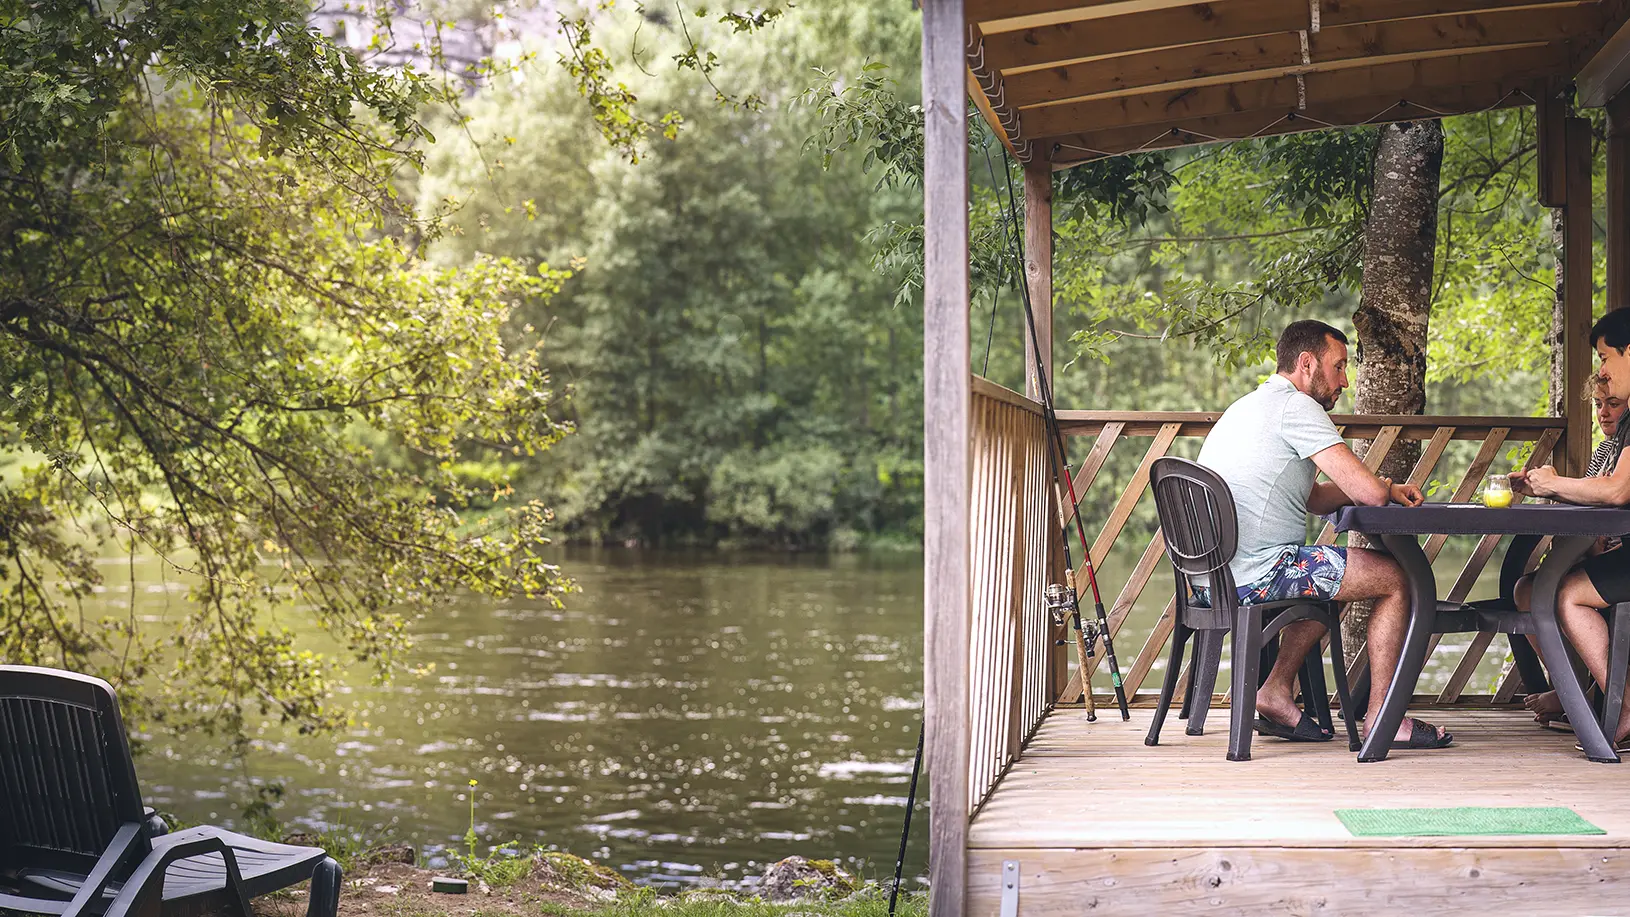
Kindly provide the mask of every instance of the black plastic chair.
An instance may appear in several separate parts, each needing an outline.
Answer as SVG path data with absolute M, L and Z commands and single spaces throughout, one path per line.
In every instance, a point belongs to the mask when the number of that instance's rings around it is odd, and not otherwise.
M 1176 603 L 1171 655 L 1146 745 L 1156 745 L 1179 680 L 1186 644 L 1197 635 L 1192 684 L 1188 694 L 1201 706 L 1191 708 L 1189 731 L 1199 734 L 1218 670 L 1223 633 L 1232 631 L 1232 703 L 1228 761 L 1249 761 L 1263 651 L 1287 625 L 1303 620 L 1319 621 L 1329 631 L 1337 692 L 1344 709 L 1351 709 L 1337 618 L 1333 604 L 1293 600 L 1258 604 L 1241 604 L 1228 565 L 1237 550 L 1237 516 L 1231 492 L 1219 475 L 1195 462 L 1165 456 L 1152 463 L 1150 480 L 1176 583 Z M 1314 649 L 1302 666 L 1304 693 L 1311 701 L 1313 670 L 1317 670 L 1318 691 L 1322 695 L 1322 663 Z M 1212 606 L 1194 606 L 1189 600 L 1191 578 L 1207 577 Z M 1356 723 L 1347 721 L 1350 749 L 1360 748 Z M 1322 726 L 1330 729 L 1328 707 L 1319 714 Z
M 113 689 L 100 679 L 58 670 L 25 666 L 0 666 L 0 910 L 72 917 L 120 917 L 221 912 L 250 917 L 249 899 L 311 880 L 307 917 L 336 917 L 342 872 L 322 849 L 270 843 L 209 826 L 170 833 L 143 806 L 128 742 Z
M 1630 603 L 1619 603 L 1608 610 L 1611 637 L 1608 685 L 1603 688 L 1598 715 L 1603 730 L 1611 737 L 1618 726 L 1618 712 L 1622 704 L 1630 660 Z M 1525 573 L 1530 559 L 1542 539 L 1537 535 L 1519 535 L 1513 537 L 1503 560 L 1500 575 L 1500 598 L 1469 603 L 1464 608 L 1486 615 L 1495 614 L 1506 616 L 1517 612 L 1515 593 L 1517 583 Z M 1520 626 L 1521 619 L 1514 619 L 1520 623 L 1508 635 L 1514 663 L 1528 693 L 1542 692 L 1549 687 L 1541 661 L 1526 640 L 1518 639 L 1513 635 L 1530 632 Z

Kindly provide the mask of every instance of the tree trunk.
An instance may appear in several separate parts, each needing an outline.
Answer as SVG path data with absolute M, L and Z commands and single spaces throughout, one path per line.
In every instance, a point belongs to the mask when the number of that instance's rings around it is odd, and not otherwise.
M 1374 163 L 1371 206 L 1365 228 L 1361 302 L 1353 317 L 1357 336 L 1358 375 L 1354 409 L 1361 414 L 1423 414 L 1426 406 L 1427 331 L 1433 292 L 1439 182 L 1445 139 L 1439 120 L 1393 124 L 1383 128 Z M 1396 442 L 1378 472 L 1399 482 L 1406 480 L 1421 453 L 1419 443 Z M 1370 610 L 1369 603 L 1353 603 L 1344 619 L 1343 636 L 1349 653 L 1356 654 L 1364 642 Z M 1362 538 L 1354 537 L 1349 544 L 1363 546 Z
M 1548 382 L 1549 415 L 1558 417 L 1563 416 L 1567 406 L 1566 401 L 1569 394 L 1565 390 L 1565 370 L 1566 366 L 1564 340 L 1566 324 L 1565 292 L 1566 260 L 1565 256 L 1566 222 L 1564 208 L 1555 208 L 1550 211 L 1553 250 L 1555 257 L 1555 296 L 1553 305 L 1552 326 L 1546 337 L 1546 343 L 1551 356 L 1550 374 Z

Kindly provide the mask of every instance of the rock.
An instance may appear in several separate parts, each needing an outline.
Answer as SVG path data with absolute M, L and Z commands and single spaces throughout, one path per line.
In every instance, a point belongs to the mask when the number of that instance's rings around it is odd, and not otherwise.
M 800 856 L 792 856 L 771 865 L 760 880 L 758 890 L 765 900 L 772 902 L 784 902 L 807 898 L 838 898 L 849 894 L 855 887 L 855 879 L 830 860 L 808 860 Z
M 364 852 L 358 859 L 362 863 L 369 865 L 393 864 L 416 865 L 416 850 L 412 845 L 404 843 L 377 845 Z

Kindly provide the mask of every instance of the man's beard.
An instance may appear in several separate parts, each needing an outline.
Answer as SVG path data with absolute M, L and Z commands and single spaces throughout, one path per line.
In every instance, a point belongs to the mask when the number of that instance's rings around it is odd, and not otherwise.
M 1319 382 L 1315 382 L 1309 395 L 1316 401 L 1328 412 L 1334 409 L 1339 398 L 1341 390 L 1323 387 Z

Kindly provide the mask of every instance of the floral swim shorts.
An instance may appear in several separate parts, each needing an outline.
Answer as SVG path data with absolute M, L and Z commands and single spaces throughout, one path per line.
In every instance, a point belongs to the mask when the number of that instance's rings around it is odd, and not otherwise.
M 1281 554 L 1268 574 L 1253 584 L 1236 588 L 1241 604 L 1258 604 L 1304 598 L 1314 601 L 1330 601 L 1339 590 L 1344 577 L 1347 560 L 1347 549 L 1335 546 L 1319 545 L 1289 547 Z M 1210 607 L 1209 588 L 1193 585 L 1189 602 L 1196 607 Z

